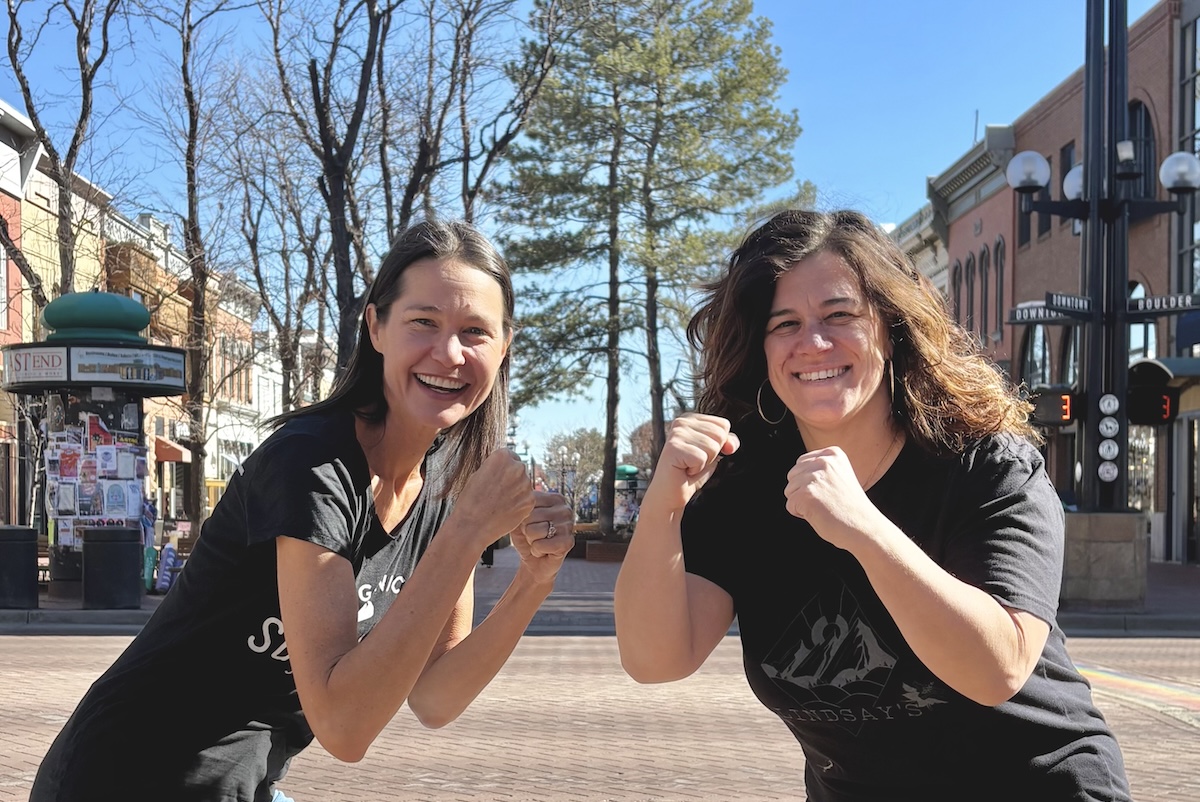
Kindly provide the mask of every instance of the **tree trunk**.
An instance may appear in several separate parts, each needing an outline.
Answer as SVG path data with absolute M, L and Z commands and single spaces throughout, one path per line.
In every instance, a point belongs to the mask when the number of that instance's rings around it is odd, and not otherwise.
M 600 485 L 598 518 L 600 531 L 615 536 L 614 516 L 617 451 L 620 363 L 620 291 L 621 287 L 620 264 L 621 260 L 620 237 L 620 163 L 623 145 L 623 132 L 621 128 L 621 91 L 614 87 L 613 94 L 614 124 L 612 146 L 608 166 L 608 242 L 609 272 L 607 310 L 607 381 L 605 442 L 605 453 Z

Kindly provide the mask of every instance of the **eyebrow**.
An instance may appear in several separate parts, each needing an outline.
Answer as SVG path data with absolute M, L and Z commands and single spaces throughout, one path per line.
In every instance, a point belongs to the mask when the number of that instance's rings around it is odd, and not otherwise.
M 857 303 L 857 299 L 847 296 L 837 296 L 825 300 L 821 302 L 820 307 L 825 308 L 846 305 L 846 304 L 853 305 Z M 778 317 L 788 315 L 795 314 L 795 310 L 788 308 L 771 311 L 768 316 L 768 320 Z

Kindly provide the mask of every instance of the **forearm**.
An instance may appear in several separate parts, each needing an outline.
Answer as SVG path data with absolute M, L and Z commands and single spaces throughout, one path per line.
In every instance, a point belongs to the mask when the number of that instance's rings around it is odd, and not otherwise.
M 441 727 L 456 719 L 492 680 L 510 656 L 538 609 L 552 590 L 553 582 L 538 582 L 519 569 L 512 582 L 485 619 L 462 640 L 436 659 L 421 675 L 408 696 L 409 707 L 426 727 Z
M 1028 640 L 1018 621 L 986 591 L 963 582 L 944 570 L 900 530 L 889 522 L 876 536 L 866 540 L 855 552 L 877 594 L 889 611 L 911 649 L 933 673 L 958 692 L 981 704 L 992 706 L 1007 700 L 1026 682 L 1045 643 L 1033 638 Z
M 681 538 L 680 523 L 683 512 L 657 501 L 652 485 L 641 507 L 637 526 L 622 564 L 615 587 L 614 612 L 617 638 L 623 666 L 629 675 L 640 682 L 668 681 L 690 675 L 699 664 L 694 653 L 687 584 Z
M 463 546 L 464 539 L 443 529 L 435 538 L 388 611 L 369 634 L 346 651 L 331 666 L 319 692 L 304 700 L 306 716 L 325 748 L 343 760 L 358 759 L 406 701 L 421 676 L 474 567 L 476 553 Z

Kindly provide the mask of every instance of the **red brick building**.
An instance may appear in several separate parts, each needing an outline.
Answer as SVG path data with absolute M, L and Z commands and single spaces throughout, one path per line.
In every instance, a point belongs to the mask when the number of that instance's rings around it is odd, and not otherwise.
M 1051 183 L 1037 198 L 1062 200 L 1062 179 L 1083 155 L 1084 72 L 1083 66 L 1009 125 L 989 126 L 984 140 L 928 184 L 928 194 L 949 258 L 948 300 L 959 321 L 976 333 L 999 368 L 1030 390 L 1077 386 L 1080 326 L 1060 324 L 1011 324 L 1014 307 L 1044 301 L 1047 292 L 1082 293 L 1081 238 L 1075 221 L 1050 214 L 1020 212 L 1020 199 L 1003 178 L 1012 154 L 1033 149 L 1051 163 Z M 1200 358 L 1200 313 L 1164 316 L 1130 326 L 1130 362 L 1150 357 L 1168 366 L 1182 392 L 1178 418 L 1172 425 L 1129 427 L 1129 507 L 1150 514 L 1152 559 L 1200 563 Z M 1163 0 L 1130 26 L 1128 38 L 1128 131 L 1142 175 L 1127 184 L 1131 199 L 1168 200 L 1156 177 L 1161 160 L 1176 150 L 1199 151 L 1197 75 L 1200 63 L 1196 32 L 1200 3 Z M 1200 291 L 1200 261 L 1193 210 L 1184 215 L 1160 214 L 1131 218 L 1129 230 L 1129 298 Z M 1053 481 L 1067 504 L 1075 500 L 1080 473 L 1075 444 L 1081 421 L 1050 430 L 1045 450 Z

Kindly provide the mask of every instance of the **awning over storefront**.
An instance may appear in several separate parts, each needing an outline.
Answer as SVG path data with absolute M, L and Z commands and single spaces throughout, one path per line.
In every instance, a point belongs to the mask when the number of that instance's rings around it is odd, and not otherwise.
M 161 436 L 154 436 L 154 450 L 156 462 L 173 462 L 192 463 L 192 452 L 185 447 L 173 441 Z

